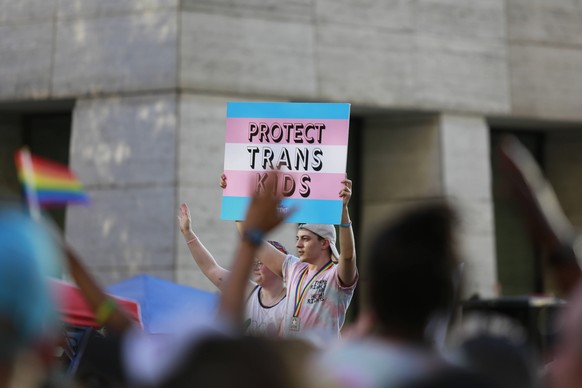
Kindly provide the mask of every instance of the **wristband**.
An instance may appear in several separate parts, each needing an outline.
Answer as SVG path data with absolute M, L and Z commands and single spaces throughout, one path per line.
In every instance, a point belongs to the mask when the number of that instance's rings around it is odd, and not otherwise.
M 264 232 L 261 230 L 256 228 L 252 228 L 247 230 L 246 230 L 243 235 L 243 239 L 247 241 L 253 245 L 253 246 L 258 247 L 262 244 L 264 237 Z
M 198 240 L 197 236 L 194 236 L 193 238 L 187 241 L 186 242 L 187 245 L 193 242 Z
M 343 228 L 348 228 L 352 226 L 352 222 L 351 221 L 348 223 L 341 223 L 339 226 Z
M 97 323 L 102 326 L 105 324 L 115 310 L 117 306 L 116 302 L 110 298 L 107 298 L 98 308 L 95 315 Z

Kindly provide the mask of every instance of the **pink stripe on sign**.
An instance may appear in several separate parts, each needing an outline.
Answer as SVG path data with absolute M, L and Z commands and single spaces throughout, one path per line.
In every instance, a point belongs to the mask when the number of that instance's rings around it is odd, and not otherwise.
M 278 185 L 279 189 L 283 184 L 288 192 L 283 194 L 286 198 L 333 200 L 340 200 L 339 193 L 343 186 L 341 181 L 345 179 L 345 174 L 341 173 L 316 173 L 287 172 L 280 173 Z M 257 186 L 259 179 L 266 174 L 262 171 L 237 171 L 231 170 L 223 172 L 227 178 L 227 188 L 223 190 L 223 196 L 229 196 L 242 197 L 251 196 Z M 309 187 L 309 196 L 304 197 L 299 193 L 307 191 L 306 187 Z M 302 176 L 306 176 L 310 177 L 311 181 L 302 181 Z M 292 189 L 294 183 L 294 189 Z
M 265 143 L 278 144 L 301 144 L 348 145 L 348 138 L 349 120 L 325 119 L 285 119 L 245 118 L 227 118 L 226 129 L 226 143 Z

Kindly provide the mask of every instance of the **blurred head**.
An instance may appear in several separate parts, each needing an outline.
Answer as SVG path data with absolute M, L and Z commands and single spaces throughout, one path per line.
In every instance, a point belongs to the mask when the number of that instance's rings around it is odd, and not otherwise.
M 239 388 L 251 387 L 256 388 L 287 387 L 292 388 L 296 379 L 292 378 L 296 371 L 291 371 L 273 342 L 266 339 L 251 337 L 237 338 L 207 337 L 194 345 L 189 353 L 177 364 L 173 376 L 160 386 L 174 388 L 198 386 L 202 387 Z
M 56 317 L 49 291 L 46 275 L 55 274 L 58 252 L 45 230 L 39 225 L 33 221 L 19 209 L 0 205 L 0 359 L 9 359 L 15 356 L 17 352 L 39 340 L 44 336 Z
M 377 317 L 383 332 L 409 339 L 422 339 L 425 328 L 431 316 L 440 309 L 447 308 L 452 301 L 454 291 L 453 272 L 457 259 L 452 237 L 455 217 L 453 212 L 444 202 L 420 207 L 408 212 L 396 220 L 381 228 L 370 245 L 368 261 L 369 295 L 371 307 Z
M 462 318 L 449 333 L 448 344 L 448 354 L 450 361 L 459 366 L 487 377 L 500 388 L 527 388 L 535 386 L 536 376 L 537 353 L 534 347 L 529 344 L 526 330 L 516 321 L 502 314 L 489 312 L 477 312 L 465 311 Z
M 453 368 L 449 367 L 419 378 L 418 380 L 403 383 L 399 388 L 465 388 L 469 387 L 474 388 L 500 388 L 500 386 L 490 379 L 490 377 L 478 373 L 464 368 Z
M 329 257 L 336 262 L 339 258 L 339 253 L 335 245 L 336 243 L 336 233 L 334 225 L 324 224 L 300 224 L 297 233 L 296 246 L 300 260 L 309 263 L 311 263 L 323 257 Z

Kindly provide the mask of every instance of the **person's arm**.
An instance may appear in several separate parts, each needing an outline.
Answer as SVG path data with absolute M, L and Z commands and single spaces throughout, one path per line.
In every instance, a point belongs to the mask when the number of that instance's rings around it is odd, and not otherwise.
M 285 220 L 292 212 L 282 215 L 277 210 L 280 199 L 269 194 L 273 192 L 275 179 L 270 179 L 267 184 L 265 192 L 261 194 L 255 194 L 248 209 L 241 240 L 237 249 L 231 273 L 225 285 L 219 304 L 219 314 L 236 324 L 242 323 L 244 311 L 245 297 L 244 291 L 246 287 L 249 274 L 258 249 L 263 242 L 264 236 Z
M 521 209 L 527 229 L 531 238 L 544 249 L 548 266 L 555 279 L 556 286 L 562 295 L 566 297 L 572 294 L 582 279 L 582 251 L 580 242 L 582 238 L 569 221 L 563 210 L 551 184 L 547 181 L 535 160 L 528 150 L 514 136 L 506 136 L 499 149 L 500 165 L 507 177 L 507 183 L 516 202 Z
M 274 247 L 266 241 L 263 241 L 256 251 L 256 258 L 269 268 L 272 272 L 281 277 L 282 277 L 282 268 L 286 255 Z M 242 238 L 246 222 L 236 221 L 237 229 Z
M 341 221 L 339 232 L 340 254 L 338 265 L 338 275 L 343 285 L 350 286 L 355 282 L 357 275 L 355 245 L 353 231 L 348 209 L 348 204 L 352 193 L 351 189 L 352 185 L 352 180 L 346 179 L 341 182 L 345 185 L 339 194 L 343 202 Z
M 270 244 L 264 241 L 259 248 L 256 253 L 256 257 L 274 273 L 281 277 L 282 277 L 282 268 L 286 255 L 281 252 L 274 247 Z M 223 173 L 220 177 L 220 187 L 224 190 L 227 186 L 227 176 Z M 236 221 L 236 225 L 237 229 L 242 236 L 243 231 L 245 227 L 243 221 Z
M 191 217 L 189 209 L 187 205 L 184 202 L 180 207 L 178 216 L 179 226 L 193 258 L 205 276 L 218 288 L 222 290 L 224 283 L 230 272 L 219 265 L 209 251 L 205 247 L 192 230 L 191 225 Z
M 117 334 L 122 334 L 132 327 L 133 323 L 123 309 L 118 305 L 105 293 L 85 268 L 76 254 L 71 247 L 61 240 L 65 254 L 70 274 L 81 291 L 95 314 L 99 324 L 103 325 L 110 331 Z

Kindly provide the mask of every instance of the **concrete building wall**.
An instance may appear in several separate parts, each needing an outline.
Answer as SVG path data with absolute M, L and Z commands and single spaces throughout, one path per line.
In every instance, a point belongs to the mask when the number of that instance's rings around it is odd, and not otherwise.
M 162 89 L 175 89 L 177 82 L 178 0 L 114 1 L 79 0 L 75 1 L 43 0 L 30 0 L 18 2 L 3 1 L 0 5 L 0 77 L 0 98 L 5 100 L 74 97 L 107 93 L 150 92 Z
M 144 272 L 170 279 L 174 278 L 174 238 L 176 231 L 176 139 L 178 132 L 178 99 L 176 93 L 140 96 L 79 99 L 74 109 L 70 164 L 86 186 L 92 201 L 90 207 L 70 206 L 67 213 L 67 235 L 70 241 L 104 282 L 108 283 Z
M 502 0 L 482 2 L 450 1 L 427 1 L 411 2 L 399 0 L 353 1 L 292 1 L 283 5 L 271 1 L 268 7 L 255 0 L 220 2 L 187 0 L 183 3 L 180 34 L 180 85 L 184 88 L 216 93 L 233 93 L 268 98 L 278 97 L 304 100 L 349 101 L 354 104 L 390 108 L 463 110 L 484 113 L 509 113 L 509 90 L 504 5 Z
M 48 101 L 74 98 L 70 162 L 93 196 L 92 208 L 71 208 L 67 216 L 67 234 L 102 280 L 108 283 L 142 271 L 210 288 L 192 262 L 178 230 L 175 215 L 181 200 L 190 203 L 200 236 L 222 265 L 229 266 L 236 238 L 233 225 L 218 220 L 220 197 L 217 181 L 222 168 L 226 100 L 349 101 L 364 123 L 361 184 L 363 196 L 362 235 L 367 235 L 381 216 L 394 214 L 404 207 L 443 195 L 453 196 L 464 214 L 463 247 L 470 260 L 467 271 L 473 291 L 492 296 L 495 281 L 494 232 L 492 223 L 488 128 L 485 119 L 492 116 L 502 120 L 582 120 L 582 82 L 578 74 L 582 66 L 582 10 L 577 2 L 514 0 L 469 1 L 465 0 L 295 0 L 283 2 L 272 0 L 27 0 L 0 2 L 0 104 L 9 101 Z M 562 193 L 578 190 L 560 184 L 569 180 L 561 173 L 569 161 L 562 149 L 575 153 L 578 142 L 559 137 L 549 137 L 548 170 Z M 294 225 L 287 225 L 278 236 L 289 247 L 294 246 Z M 565 207 L 578 223 L 575 195 L 565 196 Z M 10 130 L 0 135 L 10 145 L 21 125 L 13 122 Z M 10 115 L 0 113 L 0 128 L 7 128 Z
M 468 297 L 476 293 L 483 297 L 492 297 L 497 295 L 497 267 L 495 257 L 495 232 L 493 218 L 493 207 L 491 185 L 490 143 L 488 126 L 483 117 L 453 114 L 443 114 L 439 117 L 442 153 L 441 165 L 444 193 L 460 213 L 459 244 L 463 256 L 465 281 L 463 292 Z
M 582 120 L 582 81 L 579 76 L 582 65 L 582 8 L 579 1 L 547 1 L 507 0 L 508 52 L 511 86 L 510 94 L 511 98 L 512 114 L 518 117 L 564 120 Z

